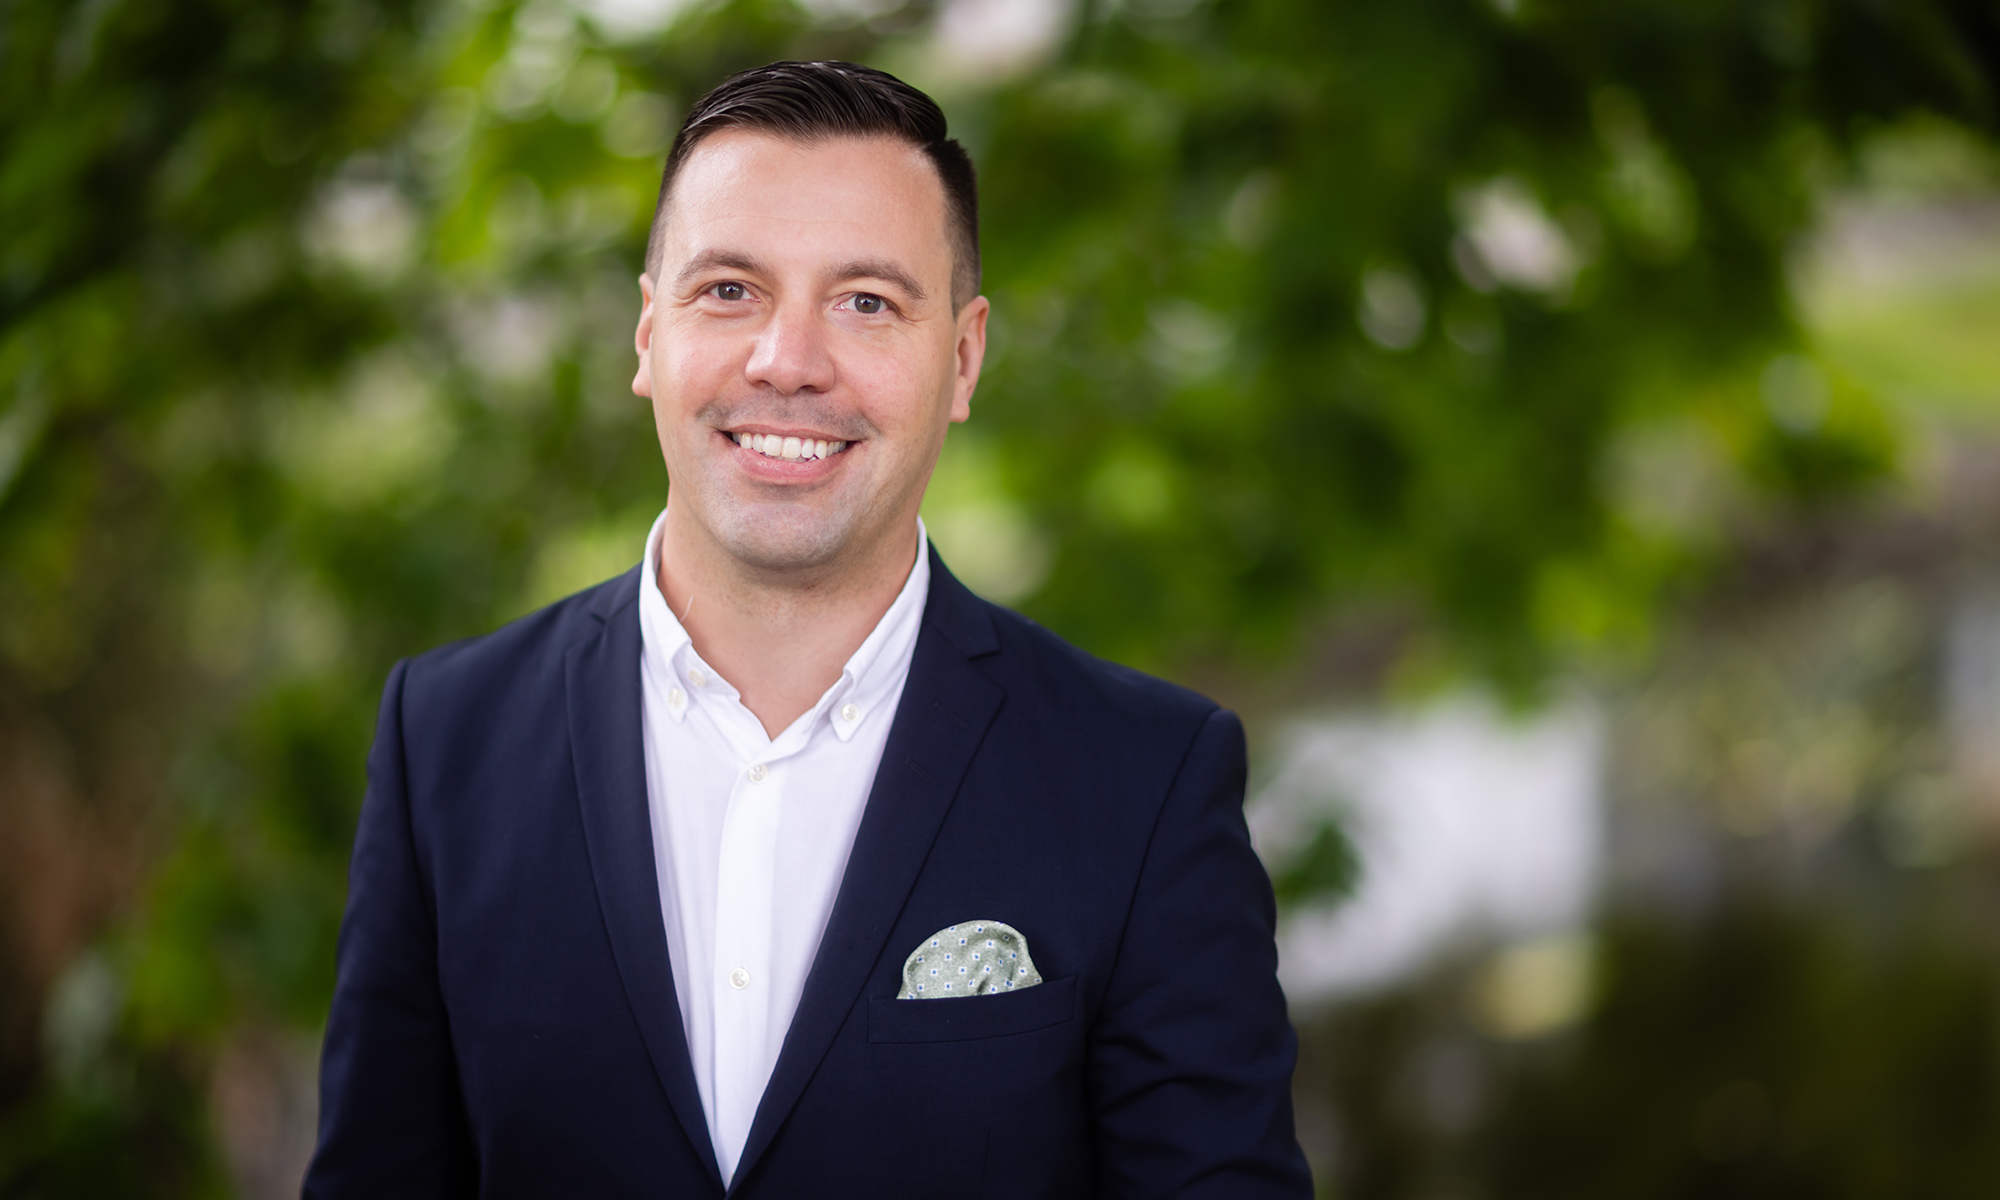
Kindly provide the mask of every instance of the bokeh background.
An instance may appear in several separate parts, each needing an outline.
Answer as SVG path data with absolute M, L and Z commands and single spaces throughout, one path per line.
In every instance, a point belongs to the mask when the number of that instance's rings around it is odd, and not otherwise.
M 785 56 L 866 60 L 933 91 L 980 164 L 993 344 L 971 424 L 953 431 L 925 512 L 960 576 L 1093 651 L 1196 685 L 1245 713 L 1254 745 L 1249 817 L 1282 899 L 1283 972 L 1302 1039 L 1299 1128 L 1326 1195 L 1354 1200 L 2000 1195 L 2000 5 L 1967 0 L 0 0 L 0 1197 L 293 1195 L 313 1137 L 315 1064 L 374 703 L 395 658 L 492 627 L 630 566 L 667 491 L 646 409 L 628 390 L 642 240 L 664 148 L 687 102 L 730 70 Z

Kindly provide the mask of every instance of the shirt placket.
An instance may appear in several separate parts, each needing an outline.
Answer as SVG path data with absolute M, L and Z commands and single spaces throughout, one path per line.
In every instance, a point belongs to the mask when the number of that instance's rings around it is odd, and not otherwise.
M 737 771 L 724 818 L 718 866 L 713 980 L 715 1043 L 713 1092 L 722 1145 L 741 1146 L 766 1082 L 768 1049 L 774 873 L 786 771 L 783 764 L 756 757 Z

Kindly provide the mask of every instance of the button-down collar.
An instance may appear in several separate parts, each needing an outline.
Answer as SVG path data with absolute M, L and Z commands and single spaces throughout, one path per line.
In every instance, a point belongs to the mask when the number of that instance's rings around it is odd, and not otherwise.
M 709 705 L 718 725 L 745 760 L 772 760 L 798 750 L 818 722 L 826 721 L 840 741 L 847 742 L 889 700 L 899 695 L 908 652 L 916 638 L 929 583 L 927 530 L 918 519 L 918 550 L 912 570 L 888 611 L 846 663 L 840 677 L 811 709 L 773 739 L 741 703 L 740 693 L 696 652 L 687 631 L 667 603 L 658 583 L 659 549 L 667 513 L 664 509 L 649 532 L 641 583 L 640 610 L 643 650 L 649 668 L 676 680 L 666 709 L 670 721 L 682 722 L 697 703 Z

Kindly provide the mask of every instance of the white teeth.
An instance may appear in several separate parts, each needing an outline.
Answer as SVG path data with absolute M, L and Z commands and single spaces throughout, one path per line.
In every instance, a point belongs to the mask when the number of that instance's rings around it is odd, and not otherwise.
M 737 444 L 756 451 L 768 457 L 797 461 L 809 461 L 827 458 L 846 449 L 849 443 L 844 441 L 828 441 L 804 438 L 747 433 L 729 435 Z

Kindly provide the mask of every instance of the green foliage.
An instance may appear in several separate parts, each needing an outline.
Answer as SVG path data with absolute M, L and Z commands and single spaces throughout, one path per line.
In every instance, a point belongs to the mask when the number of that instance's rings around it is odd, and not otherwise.
M 1188 654 L 1284 650 L 1328 604 L 1375 596 L 1425 609 L 1461 657 L 1511 681 L 1530 679 L 1557 634 L 1533 618 L 1552 567 L 1613 605 L 1637 604 L 1600 465 L 1621 426 L 1727 393 L 1795 337 L 1781 270 L 1789 242 L 1810 220 L 1811 186 L 1861 106 L 1889 115 L 1920 99 L 1976 107 L 1985 94 L 1940 92 L 1919 57 L 1887 55 L 1853 79 L 1822 73 L 1868 30 L 1866 12 L 1830 4 L 1776 16 L 1748 5 L 1531 5 L 1512 18 L 1493 5 L 1438 2 L 1364 8 L 1245 2 L 1205 6 L 1179 25 L 1113 20 L 1089 33 L 1071 60 L 972 105 L 989 195 L 989 284 L 1003 338 L 971 436 L 999 439 L 1011 490 L 1057 546 L 1050 580 L 1030 605 L 1055 627 L 1128 659 L 1167 664 Z M 1755 434 L 1744 457 L 1778 494 L 1850 495 L 1888 465 L 1882 429 L 1857 424 Z M 1707 416 L 1726 426 L 1763 416 L 1752 395 Z
M 155 1055 L 135 1054 L 132 1047 L 121 1047 L 135 1070 L 116 1092 L 95 1094 L 69 1089 L 51 1089 L 10 1113 L 4 1135 L 0 1135 L 0 1176 L 8 1196 L 161 1196 L 224 1197 L 231 1194 L 208 1143 L 209 1133 L 198 1069 Z
M 1329 822 L 1321 826 L 1290 866 L 1277 872 L 1271 881 L 1278 904 L 1288 907 L 1303 901 L 1337 899 L 1351 892 L 1359 877 L 1360 863 L 1351 841 L 1339 824 Z

